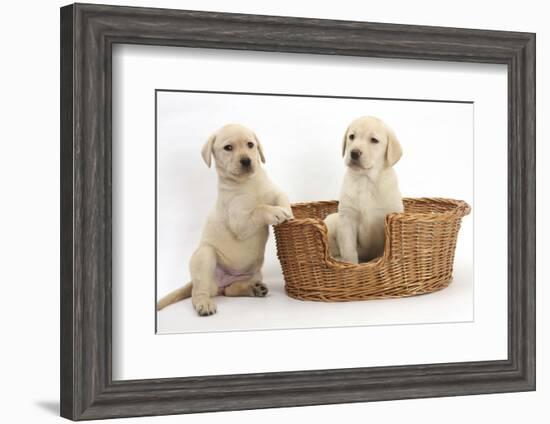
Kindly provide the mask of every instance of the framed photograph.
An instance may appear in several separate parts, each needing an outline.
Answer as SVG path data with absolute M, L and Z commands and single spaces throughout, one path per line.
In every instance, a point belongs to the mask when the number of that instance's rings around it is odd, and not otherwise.
M 158 415 L 535 390 L 535 34 L 527 33 L 81 4 L 61 7 L 61 416 L 74 420 Z

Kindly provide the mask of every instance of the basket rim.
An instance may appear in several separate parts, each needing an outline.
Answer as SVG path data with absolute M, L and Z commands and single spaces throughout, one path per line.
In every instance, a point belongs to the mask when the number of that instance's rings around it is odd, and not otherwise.
M 293 218 L 280 225 L 289 226 L 295 226 L 312 225 L 321 233 L 323 248 L 323 260 L 328 267 L 338 269 L 349 268 L 362 269 L 381 266 L 386 262 L 391 260 L 391 249 L 392 251 L 390 231 L 393 221 L 432 221 L 445 220 L 451 218 L 461 218 L 467 215 L 471 212 L 471 208 L 469 204 L 462 200 L 438 197 L 429 198 L 427 197 L 419 198 L 403 198 L 403 203 L 410 202 L 437 203 L 455 206 L 451 210 L 443 212 L 435 212 L 391 213 L 386 216 L 384 224 L 385 239 L 384 250 L 382 256 L 367 262 L 357 264 L 336 260 L 330 255 L 328 245 L 328 230 L 323 220 L 316 218 Z M 305 206 L 313 204 L 333 204 L 339 202 L 336 200 L 320 201 L 300 202 L 291 204 L 291 206 Z
M 453 216 L 463 217 L 471 213 L 471 208 L 469 204 L 462 200 L 438 197 L 429 197 L 413 198 L 407 197 L 402 199 L 404 203 L 410 202 L 421 203 L 436 203 L 455 206 L 453 209 L 443 212 L 411 212 L 393 213 L 386 215 L 396 218 L 410 219 L 410 218 L 431 220 L 438 219 L 444 219 Z M 290 207 L 296 207 L 305 206 L 313 204 L 338 204 L 339 200 L 323 200 L 321 201 L 313 201 L 292 203 Z M 324 221 L 316 218 L 293 218 L 289 220 L 285 223 L 299 222 Z

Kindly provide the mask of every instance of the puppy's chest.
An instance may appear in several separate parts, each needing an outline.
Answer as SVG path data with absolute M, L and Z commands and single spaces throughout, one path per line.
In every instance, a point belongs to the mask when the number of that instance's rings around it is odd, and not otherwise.
M 256 207 L 264 202 L 262 194 L 254 193 L 248 193 L 235 196 L 227 201 L 226 206 L 229 210 L 236 212 L 244 212 L 253 210 Z
M 359 212 L 379 207 L 384 207 L 386 202 L 383 196 L 376 187 L 366 181 L 358 181 L 355 184 L 351 184 L 349 188 L 343 193 L 344 195 L 341 201 L 346 207 L 351 207 Z
M 377 205 L 381 205 L 381 202 L 377 193 L 373 191 L 370 187 L 365 187 L 363 188 L 359 187 L 356 193 L 357 208 L 361 211 L 365 211 L 374 207 Z
M 235 195 L 228 198 L 226 203 L 226 207 L 234 211 L 248 211 L 252 210 L 258 206 L 264 204 L 271 204 L 268 194 L 261 191 L 251 191 L 253 192 L 240 193 Z
M 381 193 L 378 187 L 374 186 L 366 181 L 360 181 L 350 187 L 342 200 L 342 207 L 355 211 L 358 222 L 359 237 L 362 238 L 369 236 L 372 231 L 376 231 L 383 227 L 384 220 L 386 215 L 395 209 L 390 198 Z

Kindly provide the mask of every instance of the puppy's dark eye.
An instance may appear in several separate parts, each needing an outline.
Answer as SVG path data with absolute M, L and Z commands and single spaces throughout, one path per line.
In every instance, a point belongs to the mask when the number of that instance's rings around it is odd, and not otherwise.
M 254 143 L 250 142 L 249 143 L 248 141 L 247 146 L 252 149 L 254 147 Z
M 224 150 L 229 151 L 233 150 L 233 149 L 232 145 L 226 145 L 225 147 L 224 145 Z
M 354 140 L 355 136 L 354 134 L 350 134 L 349 137 L 350 140 Z
M 371 138 L 371 143 L 375 144 L 379 143 L 379 140 L 375 138 Z

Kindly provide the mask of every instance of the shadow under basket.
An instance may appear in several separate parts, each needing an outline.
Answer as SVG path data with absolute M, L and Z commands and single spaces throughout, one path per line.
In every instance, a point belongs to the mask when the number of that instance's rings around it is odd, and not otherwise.
M 457 237 L 462 217 L 470 213 L 470 207 L 465 201 L 439 198 L 404 198 L 404 213 L 391 213 L 385 217 L 385 243 L 383 256 L 365 263 L 355 264 L 338 261 L 329 255 L 326 226 L 323 221 L 326 216 L 337 211 L 338 201 L 327 201 L 293 204 L 294 219 L 274 227 L 278 257 L 282 267 L 287 295 L 296 299 L 331 302 L 405 297 L 433 292 L 448 286 L 452 278 L 453 264 Z

